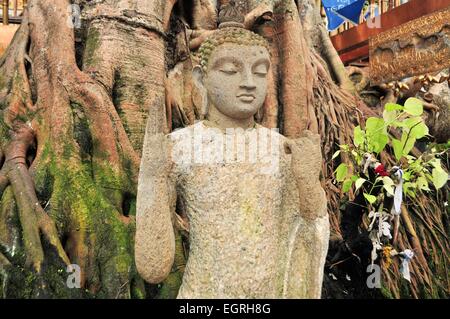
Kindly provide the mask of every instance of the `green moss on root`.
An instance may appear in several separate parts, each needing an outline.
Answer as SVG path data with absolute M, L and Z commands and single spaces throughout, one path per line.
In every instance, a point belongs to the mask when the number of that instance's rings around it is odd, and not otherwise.
M 51 206 L 49 213 L 59 226 L 63 226 L 65 231 L 78 231 L 83 233 L 89 250 L 89 255 L 95 258 L 95 267 L 90 267 L 89 272 L 97 273 L 96 277 L 102 283 L 90 283 L 91 286 L 99 286 L 100 290 L 96 293 L 97 297 L 129 297 L 130 293 L 125 283 L 136 276 L 133 256 L 134 236 L 134 224 L 124 222 L 115 203 L 122 187 L 122 178 L 120 173 L 116 173 L 112 169 L 99 166 L 94 166 L 95 178 L 91 174 L 92 166 L 73 161 L 75 149 L 71 148 L 65 149 L 63 158 L 57 159 L 48 143 L 44 149 L 42 162 L 48 163 L 49 174 L 54 177 L 53 190 L 50 200 Z M 111 194 L 107 196 L 108 189 Z M 42 176 L 47 175 L 41 172 Z M 52 281 L 52 277 L 47 279 Z

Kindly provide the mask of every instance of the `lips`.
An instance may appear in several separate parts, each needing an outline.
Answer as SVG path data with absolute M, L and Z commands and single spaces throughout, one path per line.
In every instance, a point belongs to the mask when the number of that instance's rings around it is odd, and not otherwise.
M 241 94 L 237 96 L 239 100 L 245 103 L 250 103 L 254 101 L 256 97 L 254 95 L 250 94 Z

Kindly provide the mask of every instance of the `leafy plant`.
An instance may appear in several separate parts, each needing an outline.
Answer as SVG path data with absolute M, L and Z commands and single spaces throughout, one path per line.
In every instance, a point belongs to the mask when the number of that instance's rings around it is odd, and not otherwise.
M 437 189 L 441 188 L 447 183 L 448 174 L 442 167 L 439 156 L 446 152 L 448 148 L 437 152 L 436 148 L 432 148 L 418 157 L 410 154 L 417 140 L 429 136 L 429 130 L 421 117 L 423 110 L 422 102 L 415 98 L 409 98 L 404 106 L 392 103 L 386 103 L 383 118 L 371 117 L 367 119 L 364 129 L 357 125 L 354 130 L 353 145 L 340 145 L 340 149 L 333 156 L 333 160 L 343 152 L 347 153 L 352 163 L 340 163 L 335 172 L 336 180 L 342 183 L 342 192 L 348 192 L 354 185 L 356 191 L 365 183 L 370 181 L 362 176 L 361 163 L 367 153 L 376 156 L 389 146 L 393 151 L 397 162 L 397 166 L 403 169 L 403 193 L 414 198 L 417 191 L 430 191 L 430 183 Z M 382 181 L 387 192 L 391 193 L 394 182 L 389 176 L 379 176 L 376 181 Z M 371 205 L 375 202 L 373 196 L 369 193 L 364 195 Z M 401 138 L 396 138 L 391 132 L 399 131 Z
M 382 118 L 374 117 L 368 118 L 363 126 L 355 126 L 352 145 L 340 145 L 340 149 L 333 155 L 333 159 L 343 154 L 348 160 L 340 164 L 335 171 L 336 181 L 340 183 L 342 192 L 346 193 L 352 189 L 356 192 L 363 192 L 362 197 L 365 203 L 357 203 L 365 208 L 370 222 L 368 229 L 372 244 L 372 263 L 378 258 L 378 251 L 389 252 L 388 258 L 398 255 L 403 258 L 402 269 L 409 269 L 405 265 L 413 256 L 412 251 L 408 250 L 398 253 L 390 244 L 392 237 L 390 233 L 391 223 L 395 218 L 399 219 L 403 197 L 415 197 L 418 192 L 431 192 L 433 187 L 437 189 L 444 187 L 448 180 L 448 174 L 442 166 L 440 156 L 448 151 L 450 142 L 445 145 L 431 145 L 427 150 L 417 157 L 413 151 L 416 141 L 429 136 L 429 130 L 421 116 L 423 112 L 423 105 L 421 101 L 415 98 L 410 98 L 402 105 L 391 103 L 386 103 Z M 395 156 L 396 163 L 390 169 L 385 168 L 386 163 L 380 163 L 379 154 L 389 148 Z M 392 207 L 384 207 L 386 197 L 393 198 Z M 409 280 L 409 271 L 402 272 L 405 279 Z M 369 169 L 373 170 L 373 174 L 369 174 Z

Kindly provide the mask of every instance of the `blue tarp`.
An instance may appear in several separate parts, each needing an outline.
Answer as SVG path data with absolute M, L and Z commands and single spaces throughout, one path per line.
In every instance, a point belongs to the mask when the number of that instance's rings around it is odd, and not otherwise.
M 331 31 L 337 29 L 346 19 L 358 25 L 360 14 L 366 0 L 322 0 L 323 6 L 324 6 L 328 22 L 328 30 Z

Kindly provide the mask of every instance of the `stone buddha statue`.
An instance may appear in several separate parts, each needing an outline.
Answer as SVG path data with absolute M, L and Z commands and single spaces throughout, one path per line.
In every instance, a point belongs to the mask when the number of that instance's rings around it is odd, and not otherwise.
M 264 38 L 233 23 L 228 23 L 217 30 L 203 43 L 199 51 L 201 65 L 194 67 L 193 76 L 203 101 L 204 120 L 169 134 L 148 134 L 145 138 L 138 186 L 135 255 L 137 270 L 148 283 L 161 283 L 169 273 L 174 262 L 175 240 L 173 224 L 177 197 L 184 204 L 189 221 L 190 250 L 178 298 L 320 298 L 324 263 L 328 247 L 329 229 L 326 197 L 318 179 L 322 163 L 319 136 L 306 131 L 300 139 L 291 140 L 278 133 L 255 123 L 254 117 L 263 104 L 267 92 L 267 75 L 271 68 L 268 46 Z

